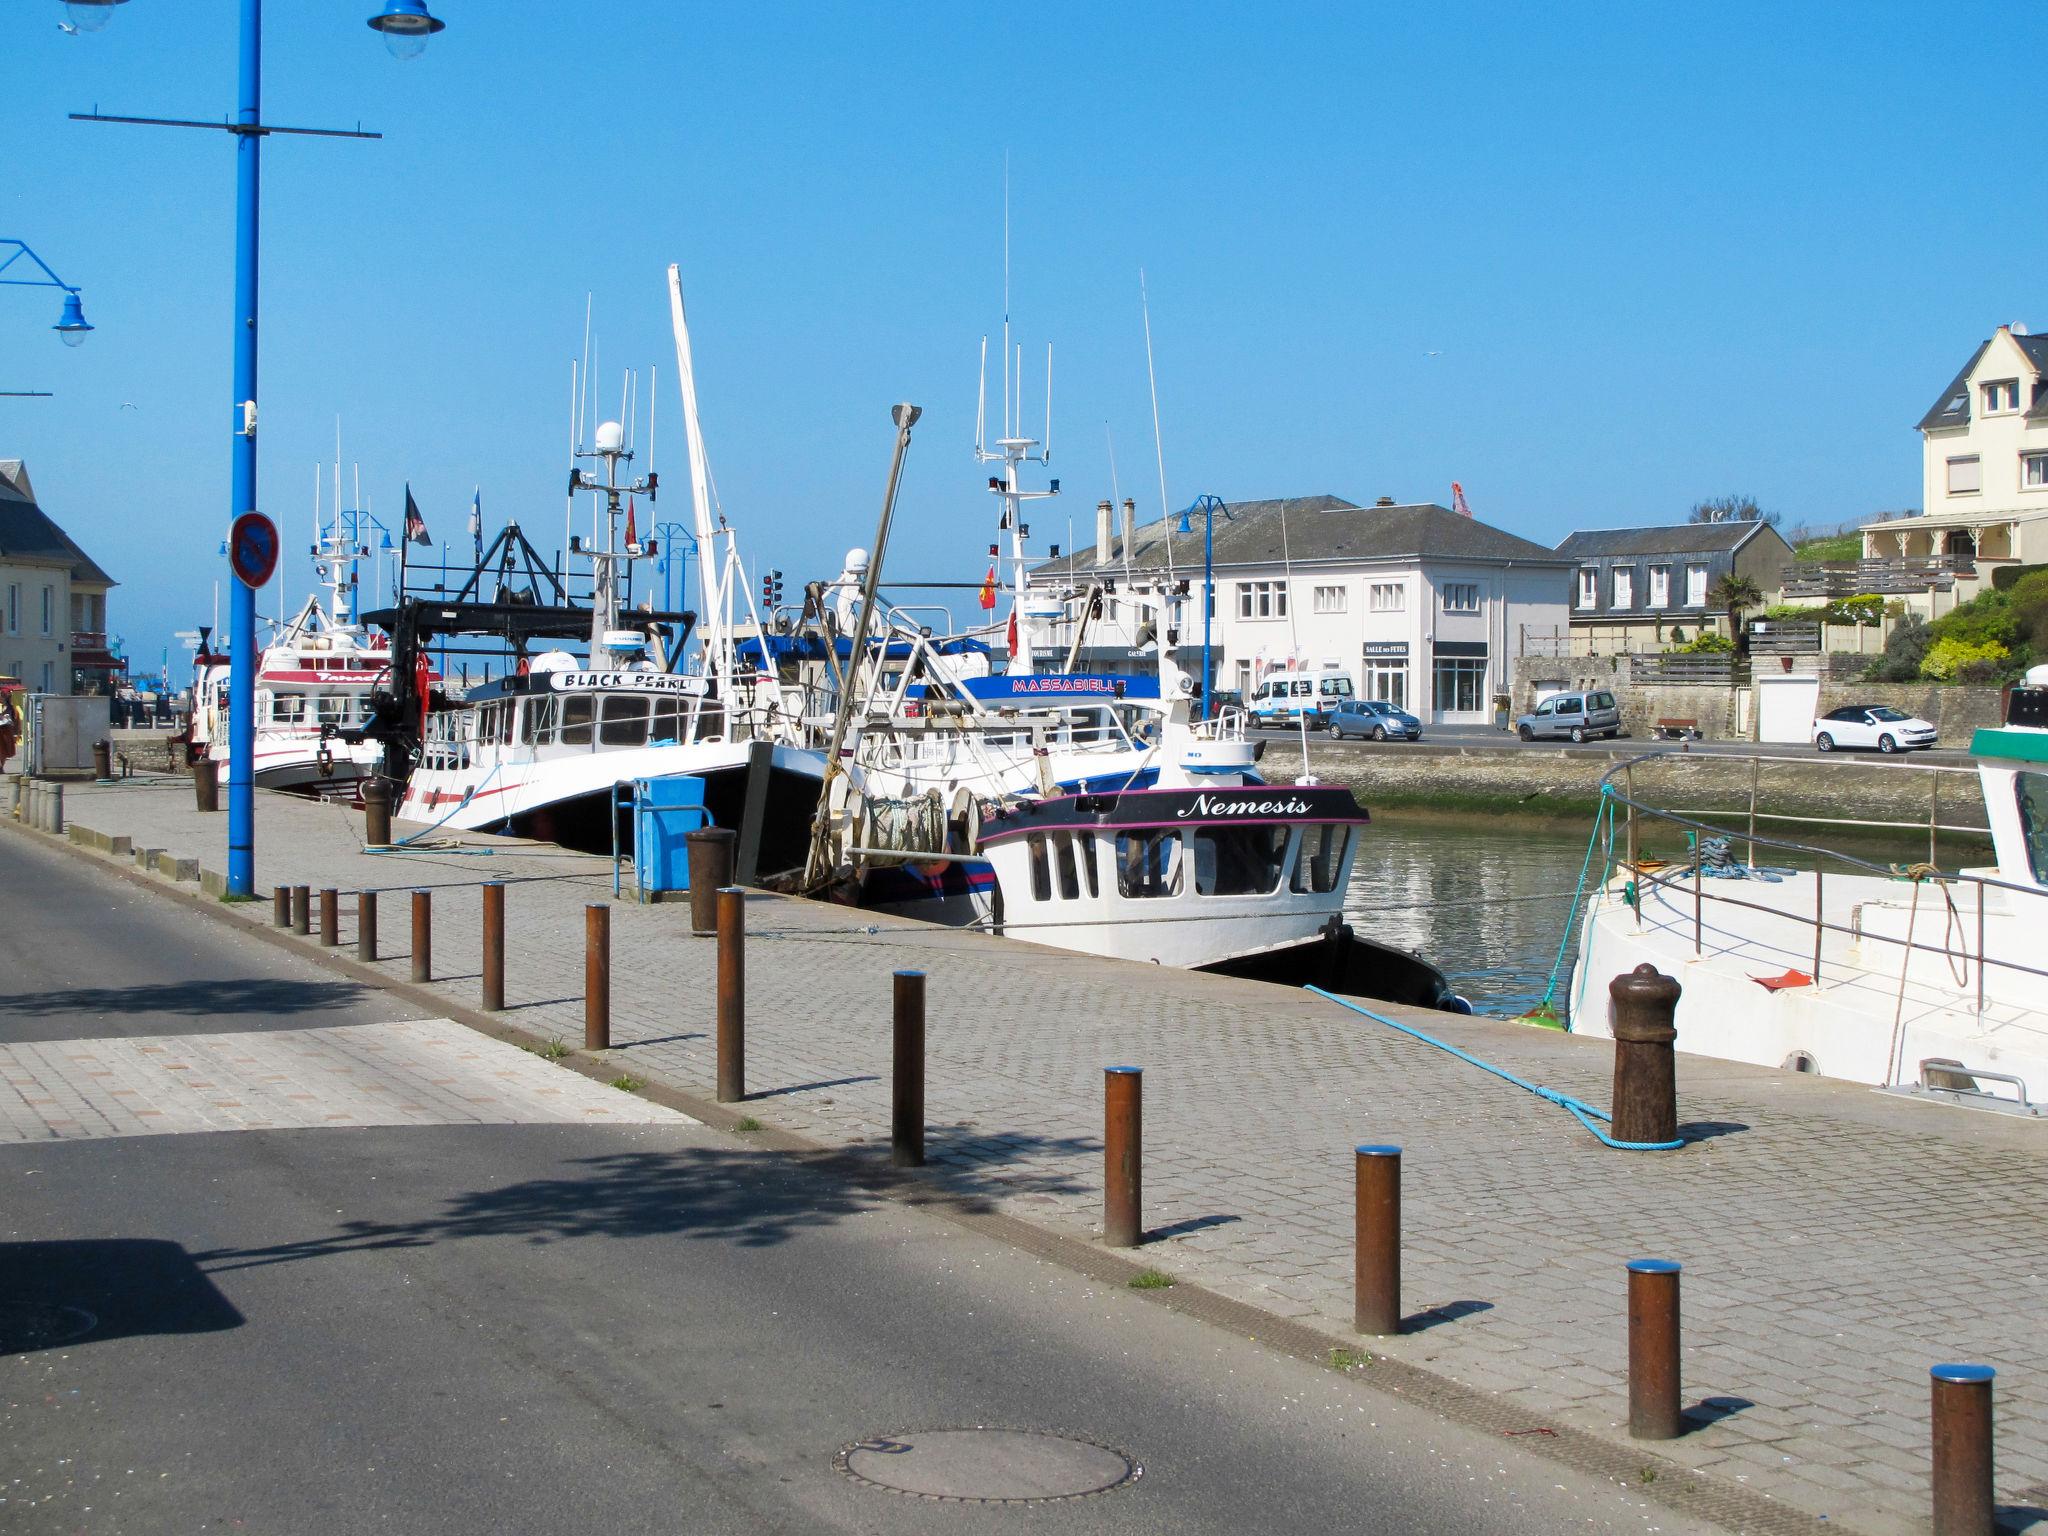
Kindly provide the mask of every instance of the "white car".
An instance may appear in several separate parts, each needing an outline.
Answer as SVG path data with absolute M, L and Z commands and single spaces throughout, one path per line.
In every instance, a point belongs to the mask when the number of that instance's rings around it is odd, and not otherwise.
M 1886 704 L 1838 708 L 1814 722 L 1812 742 L 1823 753 L 1842 748 L 1873 748 L 1886 754 L 1936 745 L 1938 732 L 1933 723 L 1908 715 Z

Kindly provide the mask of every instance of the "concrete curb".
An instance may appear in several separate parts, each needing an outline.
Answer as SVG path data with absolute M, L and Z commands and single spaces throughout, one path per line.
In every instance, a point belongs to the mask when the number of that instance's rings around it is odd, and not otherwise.
M 1149 1302 L 1230 1331 L 1307 1362 L 1330 1367 L 1335 1351 L 1363 1352 L 1364 1361 L 1342 1372 L 1368 1386 L 1422 1405 L 1467 1428 L 1518 1440 L 1523 1451 L 1625 1487 L 1642 1500 L 1737 1531 L 1767 1536 L 1858 1535 L 1853 1528 L 1827 1517 L 1818 1517 L 1634 1442 L 1610 1439 L 1576 1427 L 1543 1423 L 1544 1417 L 1422 1367 L 1370 1354 L 1369 1340 L 1274 1314 L 1190 1282 L 1177 1280 L 1172 1286 L 1135 1293 Z M 861 1151 L 833 1146 L 759 1122 L 748 1103 L 725 1105 L 702 1093 L 651 1076 L 637 1063 L 632 1074 L 647 1079 L 639 1095 L 765 1151 L 778 1152 L 809 1171 L 950 1222 L 1104 1284 L 1123 1287 L 1152 1265 L 1119 1256 L 1097 1243 L 990 1209 L 981 1199 L 936 1187 L 944 1169 L 898 1170 L 890 1166 L 887 1140 Z M 560 1037 L 536 1034 L 414 983 L 396 979 L 340 948 L 329 949 L 269 924 L 267 902 L 225 903 L 205 891 L 223 877 L 159 850 L 141 850 L 127 863 L 112 845 L 130 842 L 76 826 L 51 843 L 131 884 L 146 888 L 269 944 L 491 1038 L 537 1052 Z M 551 1064 L 610 1085 L 624 1060 L 612 1052 L 588 1054 L 578 1049 Z M 0 825 L 17 834 L 31 830 L 0 817 Z

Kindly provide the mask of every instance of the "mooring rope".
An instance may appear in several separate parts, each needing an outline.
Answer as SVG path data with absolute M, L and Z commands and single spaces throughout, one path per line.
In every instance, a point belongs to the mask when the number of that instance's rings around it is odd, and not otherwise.
M 1542 999 L 1524 1017 L 1556 1019 L 1553 1002 L 1567 951 L 1575 928 L 1577 913 L 1584 898 L 1594 850 L 1599 845 L 1604 823 L 1611 823 L 1613 812 L 1613 786 L 1603 783 L 1594 823 L 1559 944 Z M 1600 884 L 1605 888 L 1612 859 L 1604 868 Z M 1569 1030 L 1569 1018 L 1561 1025 Z
M 1565 1109 L 1606 1146 L 1620 1150 L 1640 1151 L 1677 1149 L 1685 1144 L 1683 1138 L 1660 1142 L 1634 1142 L 1618 1140 L 1602 1128 L 1602 1123 L 1612 1123 L 1609 1114 L 1561 1092 L 1526 1080 L 1500 1067 L 1420 1030 L 1372 1011 L 1348 999 L 1311 985 L 1305 990 L 1438 1049 Z

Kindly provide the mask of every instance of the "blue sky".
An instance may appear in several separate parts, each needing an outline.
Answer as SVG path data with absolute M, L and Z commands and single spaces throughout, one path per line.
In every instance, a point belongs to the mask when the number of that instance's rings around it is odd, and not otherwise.
M 331 457 L 336 415 L 378 513 L 392 522 L 409 479 L 436 535 L 460 543 L 472 485 L 482 483 L 488 523 L 515 514 L 548 550 L 560 541 L 570 366 L 593 293 L 601 380 L 614 401 L 622 368 L 659 363 L 662 514 L 688 515 L 662 274 L 682 264 L 713 469 L 752 562 L 824 577 L 873 532 L 897 399 L 922 404 L 891 565 L 900 577 L 973 580 L 983 569 L 992 513 L 971 451 L 978 339 L 1001 326 L 1003 157 L 1012 165 L 1012 306 L 1039 425 L 1043 344 L 1056 344 L 1053 454 L 1064 503 L 1034 520 L 1040 550 L 1110 492 L 1106 424 L 1123 487 L 1149 519 L 1159 507 L 1137 282 L 1148 273 L 1170 502 L 1317 493 L 1446 501 L 1457 478 L 1481 518 L 1549 544 L 1574 527 L 1679 519 L 1699 497 L 1746 489 L 1792 522 L 1830 523 L 1918 501 L 1917 419 L 1978 341 L 2001 321 L 2048 321 L 2035 300 L 2044 211 L 2023 180 L 2033 134 L 2011 82 L 2044 41 L 2038 7 L 1849 5 L 1031 6 L 708 5 L 642 0 L 574 8 L 436 0 L 449 26 L 418 61 L 394 63 L 364 25 L 371 0 L 306 0 L 269 7 L 265 115 L 278 123 L 379 128 L 381 143 L 271 139 L 265 150 L 261 501 L 303 551 L 315 462 Z M 100 35 L 65 36 L 58 0 L 14 0 L 0 17 L 3 236 L 24 238 L 84 293 L 95 335 L 74 353 L 54 341 L 55 294 L 0 288 L 0 389 L 53 388 L 54 400 L 0 400 L 0 456 L 26 456 L 43 503 L 121 580 L 110 623 L 139 661 L 208 612 L 227 512 L 233 166 L 226 134 L 69 123 L 69 110 L 219 118 L 234 105 L 234 5 L 129 0 Z M 302 554 L 285 574 L 294 602 L 311 582 Z

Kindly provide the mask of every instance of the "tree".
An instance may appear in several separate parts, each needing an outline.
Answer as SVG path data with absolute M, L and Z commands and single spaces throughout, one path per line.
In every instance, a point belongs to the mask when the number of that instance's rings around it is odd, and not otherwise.
M 1693 504 L 1687 520 L 1692 523 L 1761 522 L 1774 527 L 1781 522 L 1781 513 L 1763 510 L 1752 495 L 1737 493 L 1703 500 Z
M 1762 594 L 1754 579 L 1732 572 L 1721 577 L 1714 585 L 1708 595 L 1710 604 L 1728 614 L 1732 633 L 1738 637 L 1742 634 L 1741 614 L 1747 609 L 1758 606 L 1762 600 Z

